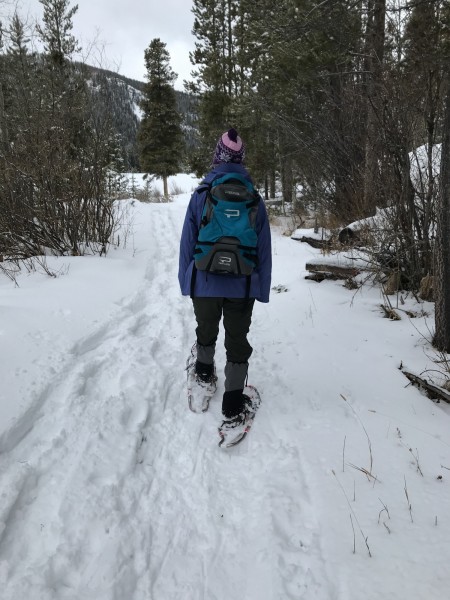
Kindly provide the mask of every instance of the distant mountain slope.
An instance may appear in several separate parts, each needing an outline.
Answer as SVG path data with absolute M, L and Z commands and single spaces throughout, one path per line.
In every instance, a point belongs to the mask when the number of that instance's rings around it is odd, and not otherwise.
M 145 83 L 122 75 L 112 71 L 86 65 L 93 88 L 98 91 L 99 105 L 100 110 L 113 110 L 113 121 L 117 133 L 122 141 L 122 158 L 124 171 L 139 170 L 139 161 L 136 140 L 137 133 L 141 116 L 140 101 L 143 94 Z M 197 102 L 195 97 L 190 94 L 176 90 L 178 108 L 182 116 L 182 126 L 185 133 L 186 148 L 187 152 L 193 147 L 197 116 L 196 111 Z

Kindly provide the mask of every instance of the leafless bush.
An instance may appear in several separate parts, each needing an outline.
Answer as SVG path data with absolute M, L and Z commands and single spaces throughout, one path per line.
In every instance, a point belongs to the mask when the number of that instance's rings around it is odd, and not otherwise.
M 0 264 L 0 273 L 8 278 L 12 281 L 17 285 L 17 276 L 20 270 L 19 266 L 15 262 L 8 262 Z
M 24 39 L 17 35 L 8 52 L 0 57 L 0 76 L 2 84 L 0 88 L 0 250 L 7 259 L 20 260 L 49 253 L 78 255 L 87 252 L 106 253 L 114 227 L 113 199 L 108 192 L 108 176 L 117 148 L 108 114 L 97 111 L 95 93 L 87 84 L 82 65 L 73 63 L 61 55 L 40 55 L 27 52 Z
M 184 193 L 184 191 L 181 187 L 177 182 L 172 180 L 170 184 L 170 195 L 173 196 L 179 195 Z

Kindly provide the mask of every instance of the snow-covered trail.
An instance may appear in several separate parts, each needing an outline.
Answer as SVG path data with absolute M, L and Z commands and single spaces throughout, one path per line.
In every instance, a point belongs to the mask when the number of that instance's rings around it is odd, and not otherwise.
M 256 304 L 250 338 L 254 348 L 248 380 L 259 388 L 263 401 L 250 436 L 238 447 L 226 451 L 217 446 L 225 358 L 222 333 L 217 348 L 219 388 L 207 414 L 195 416 L 187 408 L 184 367 L 194 336 L 195 327 L 190 299 L 180 297 L 177 279 L 178 244 L 186 204 L 186 197 L 171 204 L 143 205 L 146 266 L 138 286 L 124 297 L 114 311 L 72 346 L 70 355 L 54 365 L 55 376 L 42 388 L 32 406 L 0 440 L 0 600 L 67 600 L 359 600 L 440 598 L 447 587 L 450 528 L 450 497 L 444 468 L 450 468 L 449 409 L 434 404 L 406 384 L 397 367 L 401 359 L 416 372 L 424 368 L 423 339 L 407 320 L 394 324 L 380 317 L 378 291 L 365 289 L 352 303 L 352 294 L 338 283 L 317 284 L 303 280 L 304 263 L 318 252 L 273 232 L 274 284 L 286 284 L 288 293 L 273 294 L 269 305 Z M 405 487 L 412 499 L 413 513 L 407 509 Z M 367 477 L 360 469 L 370 469 L 377 479 Z
M 316 579 L 308 568 L 308 552 L 320 556 L 317 527 L 304 484 L 298 447 L 280 447 L 279 437 L 268 422 L 263 435 L 255 436 L 247 445 L 228 453 L 217 447 L 217 427 L 220 417 L 220 400 L 207 415 L 193 415 L 187 410 L 183 371 L 186 355 L 193 341 L 194 324 L 190 302 L 179 295 L 176 273 L 179 236 L 184 208 L 177 205 L 153 205 L 148 240 L 152 247 L 144 280 L 138 290 L 123 301 L 113 318 L 74 346 L 69 360 L 41 395 L 29 433 L 10 437 L 0 461 L 0 477 L 10 483 L 2 491 L 0 522 L 0 586 L 2 599 L 164 600 L 181 599 L 221 600 L 238 597 L 259 600 L 299 598 L 306 586 L 317 590 L 316 598 L 330 598 L 323 575 Z M 219 364 L 224 350 L 218 350 Z M 296 530 L 295 542 L 290 527 Z

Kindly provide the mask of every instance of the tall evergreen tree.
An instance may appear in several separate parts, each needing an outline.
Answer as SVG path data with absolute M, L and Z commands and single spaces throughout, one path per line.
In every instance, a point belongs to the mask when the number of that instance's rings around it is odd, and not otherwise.
M 72 20 L 78 9 L 78 4 L 70 8 L 69 0 L 38 0 L 42 5 L 44 10 L 42 27 L 39 24 L 37 28 L 42 40 L 46 54 L 56 63 L 60 63 L 70 56 L 80 48 L 75 38 L 71 33 L 73 26 Z
M 180 171 L 183 148 L 183 137 L 181 127 L 181 118 L 177 109 L 176 98 L 173 83 L 177 76 L 173 71 L 170 65 L 170 57 L 165 44 L 157 38 L 152 40 L 145 52 L 146 76 L 148 81 L 144 89 L 144 97 L 141 106 L 144 113 L 138 133 L 138 141 L 140 153 L 140 163 L 143 171 L 163 179 L 164 191 L 164 196 L 168 198 L 168 191 L 167 178 Z
M 350 207 L 355 196 L 356 180 L 355 173 L 361 161 L 359 145 L 360 118 L 356 119 L 357 110 L 351 93 L 354 83 L 351 77 L 355 56 L 362 54 L 358 49 L 359 15 L 355 8 L 351 10 L 349 0 L 338 0 L 330 4 L 312 0 L 243 0 L 251 25 L 242 37 L 248 49 L 247 57 L 250 62 L 252 75 L 251 103 L 259 109 L 265 122 L 264 130 L 271 132 L 270 138 L 275 140 L 279 174 L 283 188 L 283 197 L 287 200 L 295 199 L 292 188 L 299 181 L 305 191 L 320 189 L 332 194 L 335 212 L 348 216 L 352 213 Z
M 220 134 L 230 125 L 230 109 L 233 97 L 235 65 L 235 59 L 233 45 L 233 27 L 236 11 L 236 0 L 193 0 L 193 10 L 194 18 L 193 33 L 196 39 L 195 50 L 190 55 L 191 62 L 196 68 L 192 73 L 193 83 L 188 86 L 189 91 L 198 95 L 199 100 L 198 109 L 198 130 L 199 134 L 196 151 L 190 157 L 191 167 L 199 175 L 203 174 L 210 164 L 212 150 Z

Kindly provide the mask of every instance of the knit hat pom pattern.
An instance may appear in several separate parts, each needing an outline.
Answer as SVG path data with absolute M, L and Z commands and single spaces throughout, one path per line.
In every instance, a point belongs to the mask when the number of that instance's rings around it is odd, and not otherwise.
M 245 148 L 242 140 L 235 129 L 233 128 L 224 133 L 219 140 L 216 147 L 213 158 L 213 164 L 228 163 L 241 163 L 245 157 Z

